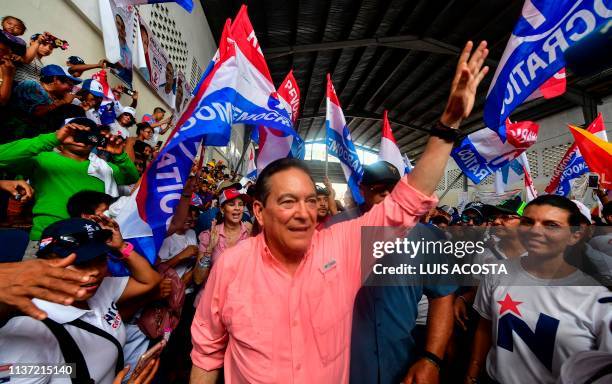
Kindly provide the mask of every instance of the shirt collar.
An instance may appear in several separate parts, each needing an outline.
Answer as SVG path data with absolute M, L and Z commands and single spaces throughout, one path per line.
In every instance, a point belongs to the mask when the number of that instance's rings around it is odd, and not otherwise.
M 80 318 L 92 310 L 85 310 L 71 306 L 67 306 L 47 301 L 34 298 L 32 300 L 35 305 L 39 308 L 47 313 L 49 318 L 57 322 L 57 323 L 64 324 Z
M 248 230 L 245 224 L 245 222 L 241 221 L 240 224 L 240 233 L 239 238 L 242 238 L 243 236 Z M 218 235 L 221 237 L 226 237 L 225 232 L 224 234 L 225 230 L 224 222 L 220 223 L 222 224 L 219 224 L 220 227 L 218 231 Z

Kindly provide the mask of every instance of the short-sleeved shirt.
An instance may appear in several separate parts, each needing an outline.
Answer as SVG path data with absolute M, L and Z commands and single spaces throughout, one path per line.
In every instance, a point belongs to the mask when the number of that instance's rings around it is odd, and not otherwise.
M 198 244 L 196 234 L 194 230 L 189 229 L 183 234 L 175 233 L 165 239 L 159 251 L 158 256 L 162 262 L 168 261 L 176 256 L 188 246 Z M 182 262 L 176 266 L 174 268 L 178 275 L 181 277 L 194 268 L 195 258 L 192 262 L 186 261 Z M 185 292 L 189 293 L 192 292 L 193 288 L 188 287 Z
M 438 285 L 419 285 L 401 281 L 403 275 L 397 275 L 393 285 L 376 285 L 376 276 L 371 275 L 358 293 L 355 301 L 351 343 L 350 383 L 384 383 L 395 384 L 402 381 L 410 367 L 418 358 L 415 354 L 415 342 L 411 333 L 415 327 L 422 295 L 432 299 L 452 294 L 457 288 L 456 286 Z M 405 237 L 411 241 L 434 241 L 445 238 L 435 226 L 418 223 Z M 404 255 L 389 254 L 380 260 L 389 265 L 401 265 Z M 435 257 L 437 262 L 443 262 L 441 255 L 426 255 L 430 258 Z M 424 257 L 417 254 L 416 259 Z M 385 276 L 386 282 L 390 276 Z
M 43 323 L 28 316 L 20 316 L 11 319 L 0 330 L 0 362 L 9 364 L 18 363 L 30 363 L 63 364 L 65 361 L 56 338 Z M 129 279 L 128 277 L 107 277 L 103 281 L 94 296 L 88 300 L 89 310 L 80 309 L 72 306 L 65 306 L 34 298 L 34 304 L 48 313 L 49 318 L 61 324 L 65 324 L 76 319 L 80 319 L 99 328 L 113 336 L 123 346 L 126 340 L 125 326 L 117 308 L 117 302 L 123 293 Z M 71 325 L 64 325 L 66 329 L 74 339 L 85 359 L 91 377 L 99 384 L 111 384 L 115 377 L 115 370 L 118 353 L 116 346 L 107 339 Z M 71 378 L 47 377 L 12 378 L 10 383 L 28 384 L 35 383 L 70 384 Z
M 14 79 L 15 85 L 25 81 L 38 81 L 40 78 L 41 70 L 44 65 L 40 59 L 36 57 L 29 63 L 21 63 L 16 66 L 16 69 Z
M 544 281 L 531 275 L 523 268 L 519 258 L 507 263 L 508 276 L 518 277 L 524 284 L 520 286 L 511 286 L 503 275 L 486 276 L 479 286 L 474 304 L 475 310 L 484 318 L 492 321 L 492 346 L 488 354 L 486 366 L 489 376 L 500 383 L 555 383 L 560 374 L 561 367 L 571 356 L 580 351 L 597 350 L 605 350 L 612 351 L 612 333 L 609 327 L 612 316 L 612 304 L 601 299 L 610 296 L 610 292 L 603 286 L 581 286 L 577 284 L 594 283 L 592 279 L 579 270 L 562 279 L 549 280 L 549 286 L 533 286 Z M 532 285 L 527 284 L 531 278 Z
M 30 115 L 36 107 L 42 105 L 50 105 L 53 101 L 48 93 L 38 81 L 32 80 L 25 80 L 17 85 L 14 89 L 11 99 L 11 105 L 23 112 Z

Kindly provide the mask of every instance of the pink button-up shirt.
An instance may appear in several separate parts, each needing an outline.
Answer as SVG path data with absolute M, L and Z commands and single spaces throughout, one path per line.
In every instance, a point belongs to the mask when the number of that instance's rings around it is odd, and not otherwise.
M 435 197 L 427 197 L 407 184 L 404 178 L 386 199 L 359 218 L 338 224 L 314 234 L 310 248 L 292 277 L 272 255 L 266 245 L 263 234 L 250 238 L 227 250 L 214 266 L 192 324 L 193 350 L 191 356 L 194 365 L 205 370 L 213 370 L 224 366 L 225 383 L 347 383 L 349 373 L 350 339 L 354 298 L 361 284 L 361 267 L 360 242 L 362 226 L 379 226 L 410 227 L 438 201 Z

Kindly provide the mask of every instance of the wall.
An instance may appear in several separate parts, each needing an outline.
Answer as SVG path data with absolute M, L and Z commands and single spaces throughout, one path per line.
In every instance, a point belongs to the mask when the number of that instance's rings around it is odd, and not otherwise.
M 69 42 L 70 46 L 66 52 L 56 48 L 52 55 L 44 59 L 44 63 L 65 65 L 67 58 L 72 55 L 80 56 L 88 63 L 95 63 L 104 57 L 104 49 L 100 26 L 100 18 L 97 0 L 0 0 L 1 15 L 14 15 L 24 20 L 27 30 L 23 37 L 26 41 L 32 34 L 47 31 Z M 216 44 L 211 33 L 200 2 L 195 0 L 193 13 L 189 14 L 174 2 L 162 5 L 168 10 L 168 17 L 173 20 L 187 45 L 188 52 L 186 73 L 187 81 L 191 80 L 191 65 L 194 58 L 201 68 L 205 68 L 216 51 Z M 133 88 L 139 91 L 139 99 L 137 109 L 138 121 L 144 113 L 151 113 L 154 107 L 166 105 L 146 83 L 137 71 L 135 71 Z M 148 22 L 153 5 L 143 5 L 138 8 L 144 19 Z M 127 106 L 131 101 L 128 95 L 123 95 L 121 102 Z M 110 83 L 114 85 L 119 81 L 109 74 Z M 94 72 L 85 72 L 84 77 Z

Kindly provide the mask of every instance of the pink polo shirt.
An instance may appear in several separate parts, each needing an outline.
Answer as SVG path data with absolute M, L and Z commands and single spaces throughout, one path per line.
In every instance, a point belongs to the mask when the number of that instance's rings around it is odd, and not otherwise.
M 191 356 L 194 365 L 205 370 L 213 370 L 224 366 L 225 383 L 347 383 L 349 374 L 350 338 L 354 298 L 361 284 L 361 266 L 360 243 L 362 226 L 412 227 L 438 200 L 434 197 L 427 197 L 407 184 L 404 178 L 384 201 L 359 218 L 338 224 L 321 231 L 315 231 L 310 248 L 293 276 L 273 257 L 265 243 L 263 234 L 247 239 L 227 250 L 213 267 L 201 301 L 198 306 L 192 326 L 193 350 Z

